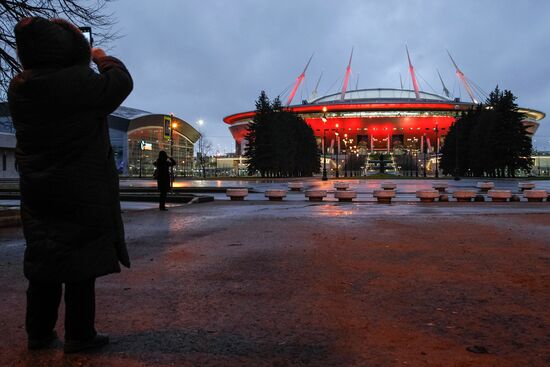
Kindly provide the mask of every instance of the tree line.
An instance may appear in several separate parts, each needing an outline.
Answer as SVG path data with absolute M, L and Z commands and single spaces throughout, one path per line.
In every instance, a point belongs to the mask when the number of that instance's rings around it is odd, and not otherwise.
M 320 162 L 320 157 L 313 130 L 301 117 L 283 108 L 278 97 L 271 102 L 263 90 L 255 104 L 256 110 L 252 122 L 248 125 L 246 138 L 248 142 L 244 155 L 248 164 L 248 172 L 251 176 L 259 173 L 262 177 L 303 177 L 312 175 L 319 172 Z
M 509 90 L 500 91 L 498 86 L 490 94 L 485 104 L 481 104 L 462 114 L 450 128 L 441 151 L 442 156 L 440 166 L 444 174 L 459 176 L 492 177 L 515 177 L 518 172 L 528 173 L 532 167 L 533 163 L 531 158 L 532 146 L 531 138 L 527 134 L 526 128 L 522 122 L 524 115 L 518 111 L 518 107 L 515 102 L 516 98 Z

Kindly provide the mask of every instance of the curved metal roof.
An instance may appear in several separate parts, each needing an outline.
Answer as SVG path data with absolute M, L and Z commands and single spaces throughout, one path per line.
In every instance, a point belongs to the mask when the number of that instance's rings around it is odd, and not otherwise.
M 164 125 L 163 119 L 165 115 L 152 113 L 150 112 L 123 106 L 119 106 L 110 116 L 129 121 L 124 124 L 124 129 L 130 131 L 147 127 L 163 127 Z M 193 144 L 197 142 L 201 135 L 194 127 L 182 119 L 176 116 L 172 116 L 178 124 L 175 130 L 190 140 Z
M 420 91 L 419 94 L 421 99 L 417 99 L 414 90 L 409 90 L 385 88 L 380 88 L 374 89 L 351 90 L 346 92 L 344 100 L 341 100 L 341 93 L 332 94 L 315 99 L 309 104 L 336 103 L 343 102 L 348 103 L 352 101 L 355 102 L 391 101 L 399 100 L 406 101 L 430 101 L 451 102 L 451 99 L 438 95 Z
M 119 106 L 115 111 L 110 114 L 112 116 L 129 120 L 131 120 L 144 116 L 151 115 L 154 113 L 133 108 L 123 106 Z
M 163 121 L 164 115 L 158 114 L 150 114 L 148 115 L 140 116 L 130 121 L 128 131 L 149 127 L 155 127 L 162 128 L 164 125 Z M 198 132 L 195 128 L 185 121 L 175 116 L 173 117 L 177 123 L 175 130 L 190 140 L 193 144 L 197 142 L 201 136 L 199 130 Z

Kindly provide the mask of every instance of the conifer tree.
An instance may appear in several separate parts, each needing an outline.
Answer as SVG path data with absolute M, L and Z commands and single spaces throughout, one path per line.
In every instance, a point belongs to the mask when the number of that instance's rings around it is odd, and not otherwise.
M 267 168 L 270 166 L 269 161 L 269 156 L 266 154 L 268 141 L 266 131 L 266 126 L 269 126 L 268 121 L 271 117 L 273 111 L 269 99 L 264 91 L 261 91 L 260 95 L 256 103 L 256 112 L 252 122 L 250 122 L 247 129 L 248 131 L 246 137 L 248 144 L 245 150 L 244 157 L 247 158 L 248 168 L 249 175 L 255 174 L 255 172 L 259 172 L 263 178 L 267 172 Z
M 457 173 L 462 176 L 514 177 L 518 171 L 528 172 L 532 166 L 532 143 L 523 123 L 524 115 L 517 110 L 516 97 L 508 90 L 501 91 L 497 86 L 490 94 L 485 104 L 463 115 L 450 128 L 445 140 L 445 144 L 442 149 L 441 167 L 445 175 Z M 458 160 L 456 156 L 458 152 Z
M 256 113 L 248 128 L 247 138 L 248 144 L 244 155 L 247 159 L 249 175 L 259 173 L 263 177 L 276 177 L 309 176 L 319 171 L 319 153 L 313 131 L 301 117 L 283 108 L 279 98 L 275 98 L 271 104 L 266 94 L 262 91 L 256 103 Z

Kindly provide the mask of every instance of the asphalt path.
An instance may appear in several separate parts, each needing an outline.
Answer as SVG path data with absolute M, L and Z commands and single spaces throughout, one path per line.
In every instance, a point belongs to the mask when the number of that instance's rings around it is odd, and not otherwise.
M 124 212 L 127 240 L 133 263 L 131 269 L 97 280 L 97 328 L 112 335 L 112 343 L 99 352 L 64 357 L 61 349 L 29 353 L 25 348 L 24 316 L 26 283 L 22 275 L 23 240 L 20 228 L 0 228 L 0 366 L 493 366 L 550 366 L 550 203 L 441 203 L 425 204 L 405 202 L 386 205 L 371 203 L 315 203 L 293 201 L 279 203 L 264 201 L 226 202 L 173 206 L 167 213 L 154 210 L 132 210 Z M 63 321 L 59 322 L 57 330 L 62 337 Z

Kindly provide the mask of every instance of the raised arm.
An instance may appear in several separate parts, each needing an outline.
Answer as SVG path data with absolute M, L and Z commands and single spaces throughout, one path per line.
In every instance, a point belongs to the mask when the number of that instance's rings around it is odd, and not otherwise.
M 102 115 L 107 115 L 113 112 L 123 102 L 133 89 L 133 79 L 123 63 L 115 57 L 107 56 L 103 50 L 95 47 L 92 52 L 92 60 L 98 66 L 99 74 L 91 72 L 90 79 L 87 88 L 87 95 L 92 108 Z

